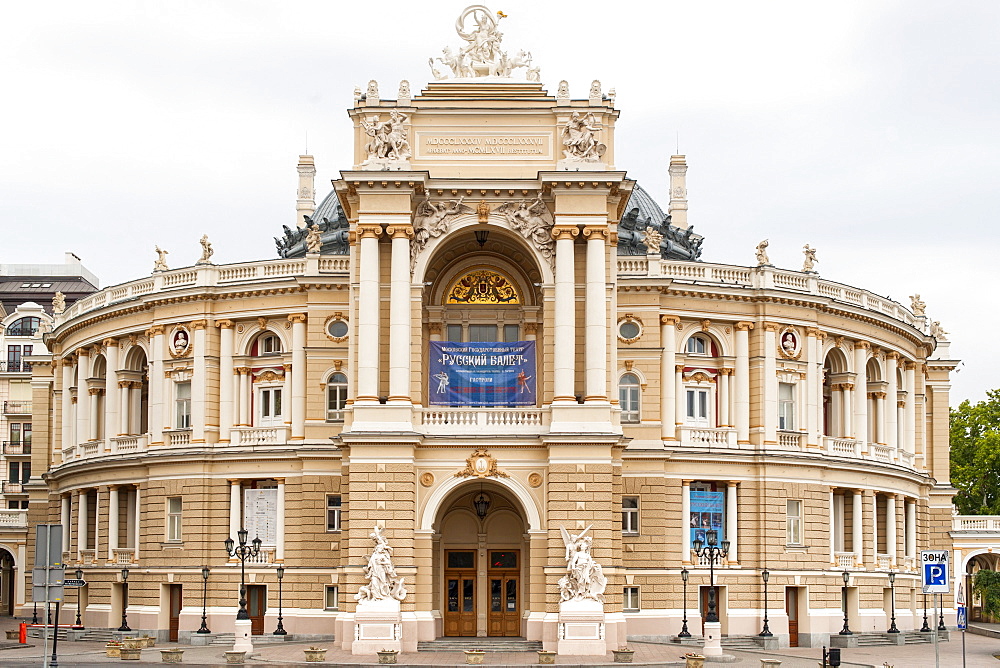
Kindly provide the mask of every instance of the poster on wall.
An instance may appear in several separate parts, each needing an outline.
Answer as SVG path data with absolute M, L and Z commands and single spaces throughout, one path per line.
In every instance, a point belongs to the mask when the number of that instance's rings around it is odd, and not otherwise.
M 725 492 L 699 491 L 690 491 L 690 541 L 700 540 L 707 545 L 706 530 L 715 529 L 718 533 L 718 540 L 720 545 L 724 538 L 723 516 L 725 499 Z
M 535 341 L 499 342 L 441 342 L 431 341 L 430 346 L 429 382 L 428 386 L 429 404 L 448 406 L 500 407 L 536 406 L 535 379 Z
M 262 489 L 244 489 L 244 526 L 248 532 L 248 542 L 259 536 L 264 546 L 276 546 L 277 528 L 277 488 L 264 488 Z

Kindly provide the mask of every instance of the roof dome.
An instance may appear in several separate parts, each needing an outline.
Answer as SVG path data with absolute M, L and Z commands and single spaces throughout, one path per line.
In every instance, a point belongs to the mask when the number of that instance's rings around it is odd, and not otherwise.
M 703 237 L 693 232 L 693 226 L 684 229 L 671 225 L 670 218 L 652 198 L 646 190 L 636 183 L 619 226 L 618 255 L 646 255 L 645 230 L 651 227 L 663 237 L 660 243 L 660 254 L 663 259 L 686 260 L 698 260 L 701 256 Z
M 305 218 L 307 226 L 313 224 L 318 225 L 321 234 L 322 254 L 347 255 L 349 251 L 347 236 L 349 226 L 335 191 L 331 191 L 321 202 L 311 216 Z M 293 230 L 283 224 L 284 236 L 275 238 L 278 255 L 283 258 L 299 258 L 305 256 L 307 231 L 305 227 Z

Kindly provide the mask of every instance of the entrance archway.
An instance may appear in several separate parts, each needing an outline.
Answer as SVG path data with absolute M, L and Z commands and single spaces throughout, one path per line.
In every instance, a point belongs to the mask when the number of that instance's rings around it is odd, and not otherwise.
M 435 523 L 435 605 L 442 621 L 441 636 L 515 637 L 524 635 L 523 622 L 528 591 L 527 565 L 529 558 L 528 523 L 517 497 L 502 485 L 488 481 L 462 483 L 443 499 Z
M 13 554 L 0 546 L 0 615 L 13 616 L 15 604 L 15 577 L 16 571 L 15 566 L 16 562 Z

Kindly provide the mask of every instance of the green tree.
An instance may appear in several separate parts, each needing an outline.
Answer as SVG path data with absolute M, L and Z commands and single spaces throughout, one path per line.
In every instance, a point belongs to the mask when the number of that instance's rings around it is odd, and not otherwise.
M 985 401 L 972 404 L 967 400 L 962 402 L 957 409 L 952 409 L 950 416 L 950 462 L 951 482 L 959 491 L 953 500 L 960 514 L 1000 515 L 1000 390 L 989 390 Z
M 984 569 L 977 572 L 974 578 L 972 590 L 974 594 L 981 597 L 983 615 L 995 618 L 1000 616 L 1000 572 Z

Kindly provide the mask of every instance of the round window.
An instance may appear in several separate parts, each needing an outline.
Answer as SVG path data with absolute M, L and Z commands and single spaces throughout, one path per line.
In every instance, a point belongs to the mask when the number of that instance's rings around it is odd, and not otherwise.
M 640 326 L 636 321 L 630 320 L 625 320 L 619 324 L 619 336 L 624 340 L 635 340 L 640 336 L 641 330 Z
M 338 338 L 343 338 L 347 336 L 348 332 L 348 324 L 343 320 L 332 320 L 328 326 L 328 332 L 331 337 Z

